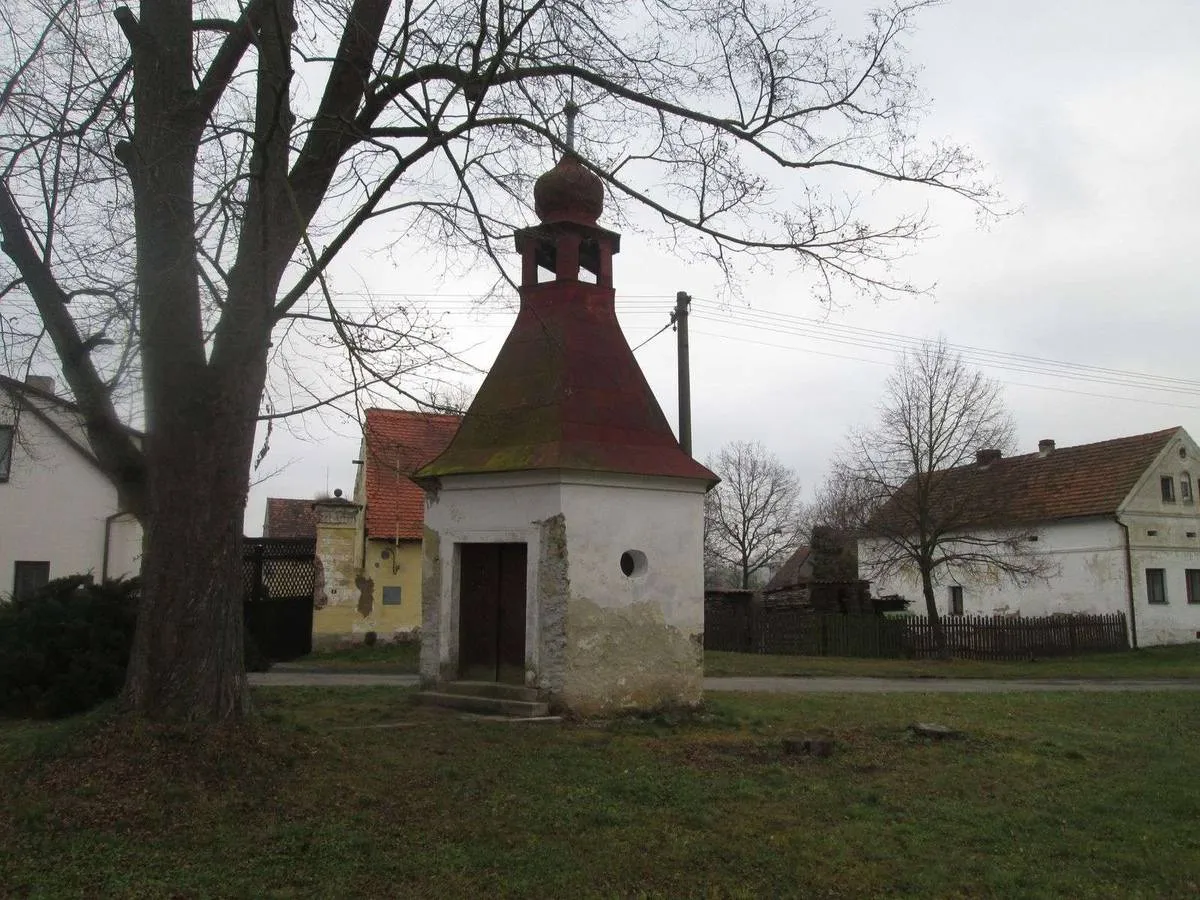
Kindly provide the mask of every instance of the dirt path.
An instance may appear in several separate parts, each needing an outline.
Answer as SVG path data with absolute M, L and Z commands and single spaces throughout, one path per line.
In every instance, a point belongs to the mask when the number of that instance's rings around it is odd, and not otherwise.
M 412 687 L 418 683 L 418 676 L 407 674 L 403 675 L 355 672 L 325 672 L 310 669 L 306 670 L 285 670 L 262 673 L 249 673 L 248 677 L 251 685 L 260 686 L 278 686 L 295 687 L 300 686 L 331 687 L 362 686 L 379 686 Z
M 807 693 L 983 693 L 1072 691 L 1076 692 L 1200 691 L 1200 680 L 1120 680 L 1086 679 L 1057 680 L 995 679 L 828 677 L 726 677 L 722 678 L 705 678 L 705 690 L 726 692 Z
M 704 679 L 705 690 L 718 692 L 812 693 L 983 693 L 1068 691 L 1089 692 L 1200 691 L 1200 680 L 1017 680 L 921 678 L 816 677 L 726 677 Z M 323 672 L 312 669 L 249 674 L 250 684 L 261 686 L 311 686 L 324 687 L 392 685 L 398 687 L 412 687 L 418 683 L 417 675 L 406 675 L 348 672 Z

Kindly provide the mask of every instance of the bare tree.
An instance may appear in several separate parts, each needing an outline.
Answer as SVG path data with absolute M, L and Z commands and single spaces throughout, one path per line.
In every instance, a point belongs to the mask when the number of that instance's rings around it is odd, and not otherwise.
M 760 443 L 734 442 L 726 445 L 705 463 L 721 478 L 721 483 L 707 494 L 705 508 L 705 544 L 706 567 L 710 572 L 724 568 L 734 572 L 741 588 L 749 588 L 756 574 L 786 558 L 797 547 L 800 506 L 800 485 L 796 474 Z
M 49 346 L 86 421 L 89 441 L 128 509 L 144 522 L 143 602 L 123 699 L 131 711 L 159 718 L 227 719 L 246 710 L 239 583 L 242 519 L 258 415 L 280 417 L 338 399 L 353 404 L 364 386 L 395 385 L 443 355 L 438 338 L 405 310 L 374 310 L 355 316 L 330 280 L 330 264 L 375 220 L 388 216 L 388 240 L 421 239 L 449 259 L 466 251 L 496 261 L 501 283 L 513 281 L 501 254 L 515 224 L 528 222 L 531 179 L 568 148 L 566 108 L 580 116 L 572 150 L 605 181 L 622 217 L 643 206 L 680 246 L 731 270 L 737 255 L 783 251 L 810 268 L 825 299 L 838 282 L 869 294 L 895 296 L 915 290 L 891 275 L 887 264 L 928 231 L 923 212 L 871 222 L 852 199 L 858 190 L 911 184 L 953 192 L 989 211 L 996 199 L 970 156 L 952 143 L 921 147 L 915 133 L 923 101 L 900 40 L 929 0 L 897 2 L 869 17 L 862 35 L 843 39 L 813 0 L 757 4 L 533 0 L 141 0 L 138 12 L 93 0 L 29 0 L 0 9 L 0 236 L 7 261 L 5 334 L 22 335 L 21 353 Z M 128 371 L 141 375 L 135 411 L 146 424 L 142 446 L 121 425 L 131 406 L 118 395 Z M 323 368 L 301 365 L 316 347 L 347 354 L 334 385 Z M 794 173 L 799 204 L 788 210 L 765 172 Z M 28 313 L 18 328 L 7 323 L 22 301 Z
M 878 506 L 869 486 L 836 466 L 827 476 L 815 493 L 813 501 L 801 504 L 799 533 L 801 542 L 810 546 L 814 580 L 845 582 L 854 581 L 860 578 L 857 549 L 857 542 L 867 522 Z
M 1004 404 L 1000 385 L 972 368 L 942 340 L 905 353 L 887 383 L 875 427 L 852 432 L 836 469 L 836 481 L 853 486 L 857 498 L 875 509 L 862 530 L 858 562 L 873 578 L 882 579 L 907 571 L 918 573 L 937 647 L 945 654 L 946 643 L 933 589 L 942 578 L 966 579 L 986 574 L 1004 576 L 1019 584 L 1045 575 L 1045 563 L 1029 551 L 1030 526 L 1014 520 L 1004 480 L 991 470 L 1015 444 L 1015 426 Z
M 872 487 L 843 466 L 835 465 L 815 493 L 812 501 L 803 504 L 801 514 L 801 538 L 811 543 L 813 532 L 817 529 L 824 529 L 838 540 L 851 540 L 857 538 L 870 518 L 878 508 L 879 501 Z

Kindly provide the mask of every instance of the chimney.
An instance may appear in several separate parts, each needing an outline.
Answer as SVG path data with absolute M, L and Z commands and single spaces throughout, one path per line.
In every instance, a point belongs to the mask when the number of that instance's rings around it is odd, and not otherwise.
M 982 449 L 977 451 L 976 457 L 978 465 L 984 468 L 998 461 L 1002 458 L 1002 451 L 998 449 Z
M 1038 448 L 1039 457 L 1043 458 L 1052 454 L 1055 450 L 1056 445 L 1054 439 L 1043 439 L 1039 441 Z
M 50 395 L 55 395 L 55 381 L 53 377 L 42 375 L 28 375 L 25 384 L 30 387 Z

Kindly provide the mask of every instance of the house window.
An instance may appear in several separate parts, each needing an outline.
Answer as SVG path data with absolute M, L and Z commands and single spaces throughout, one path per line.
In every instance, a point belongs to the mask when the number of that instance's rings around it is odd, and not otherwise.
M 10 475 L 14 430 L 12 426 L 8 425 L 0 425 L 0 482 L 8 481 Z
M 384 606 L 393 605 L 401 605 L 402 601 L 402 590 L 400 586 L 385 586 L 382 590 L 382 602 Z
M 953 585 L 949 587 L 950 606 L 949 615 L 963 615 L 963 587 L 960 585 Z
M 1163 502 L 1175 502 L 1175 493 L 1174 478 L 1171 476 L 1162 476 L 1160 481 L 1161 487 L 1161 494 Z
M 1165 580 L 1165 570 L 1160 568 L 1146 568 L 1147 594 L 1149 604 L 1167 604 L 1167 600 Z
M 1200 604 L 1200 569 L 1186 569 L 1185 574 L 1187 597 L 1188 604 Z
M 1180 478 L 1180 498 L 1183 503 L 1193 503 L 1192 485 L 1189 472 L 1182 472 Z
M 47 584 L 49 580 L 49 571 L 50 565 L 48 561 L 16 561 L 14 565 L 13 599 L 18 601 L 29 598 L 32 594 Z

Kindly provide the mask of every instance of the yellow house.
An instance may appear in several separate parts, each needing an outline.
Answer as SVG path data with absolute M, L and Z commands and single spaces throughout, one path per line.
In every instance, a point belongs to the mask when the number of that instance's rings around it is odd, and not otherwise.
M 424 493 L 408 476 L 443 452 L 461 422 L 460 416 L 374 408 L 367 410 L 360 464 L 352 503 L 339 496 L 313 504 L 317 515 L 316 553 L 318 568 L 314 615 L 314 643 L 322 644 L 373 631 L 382 639 L 415 634 L 421 625 L 422 540 L 424 527 Z

